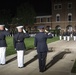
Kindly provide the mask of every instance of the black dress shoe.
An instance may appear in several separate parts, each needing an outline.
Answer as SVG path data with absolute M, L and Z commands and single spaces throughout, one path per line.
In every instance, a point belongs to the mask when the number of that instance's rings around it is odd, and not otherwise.
M 44 71 L 46 71 L 46 67 L 45 66 Z
M 39 72 L 43 72 L 45 71 L 41 71 Z
M 44 69 L 40 70 L 40 72 L 42 72 L 46 71 L 46 66 Z
M 4 65 L 6 64 L 2 64 L 0 65 Z
M 46 70 L 40 70 L 40 72 L 44 72 Z
M 20 68 L 24 68 L 22 67 L 17 67 Z

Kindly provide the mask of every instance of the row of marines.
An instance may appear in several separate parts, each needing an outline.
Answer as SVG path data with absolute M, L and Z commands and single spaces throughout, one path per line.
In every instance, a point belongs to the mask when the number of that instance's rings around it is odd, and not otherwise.
M 61 32 L 60 31 L 59 39 L 62 40 L 62 39 L 65 40 L 70 41 L 72 38 L 75 42 L 76 40 L 76 30 L 73 30 L 71 33 L 69 30 L 65 31 L 65 29 L 63 33 Z
M 39 70 L 40 72 L 44 72 L 46 68 L 45 66 L 46 64 L 46 60 L 48 49 L 47 44 L 46 40 L 47 42 L 47 38 L 52 38 L 52 35 L 49 33 L 45 33 L 45 31 L 44 26 L 39 26 L 38 29 L 39 31 L 36 35 L 34 41 L 34 46 L 36 47 L 38 55 L 39 63 Z M 23 33 L 23 26 L 18 26 L 16 27 L 18 31 L 13 37 L 13 41 L 14 47 L 17 52 L 17 58 L 18 66 L 19 68 L 23 68 L 24 66 L 24 53 L 26 49 L 25 42 L 24 44 L 24 39 L 28 37 L 29 36 L 25 34 L 27 33 Z M 7 46 L 6 39 L 5 39 L 7 35 L 10 35 L 9 31 L 4 30 L 5 25 L 0 25 L 0 65 L 5 65 L 6 63 L 6 57 L 5 59 L 6 55 L 5 56 L 6 52 L 6 48 Z

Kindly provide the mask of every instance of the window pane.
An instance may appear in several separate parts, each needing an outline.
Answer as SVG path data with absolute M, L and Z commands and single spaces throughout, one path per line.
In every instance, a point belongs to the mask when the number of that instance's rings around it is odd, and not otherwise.
M 68 17 L 68 21 L 72 21 L 72 16 L 70 14 Z
M 71 9 L 72 7 L 72 3 L 68 3 L 68 9 Z
M 57 16 L 57 21 L 60 21 L 60 16 Z
M 62 7 L 61 3 L 60 5 L 59 3 L 59 9 L 63 8 Z
M 56 5 L 54 5 L 54 9 L 57 10 L 58 8 L 58 6 Z
M 43 22 L 43 18 L 41 18 L 41 22 Z
M 47 18 L 47 22 L 51 22 L 50 18 Z

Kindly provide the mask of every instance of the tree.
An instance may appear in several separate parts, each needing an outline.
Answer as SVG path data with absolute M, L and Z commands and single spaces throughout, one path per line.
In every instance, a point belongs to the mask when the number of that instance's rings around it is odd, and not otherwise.
M 34 22 L 34 18 L 36 15 L 36 14 L 32 6 L 27 3 L 23 3 L 25 4 L 21 4 L 17 9 L 17 20 L 18 18 L 17 22 L 20 24 L 32 25 Z
M 5 9 L 1 9 L 3 10 L 0 10 L 0 23 L 8 24 L 9 23 L 12 21 L 12 17 L 10 16 L 12 16 L 10 10 L 8 9 L 9 10 Z
M 18 18 L 14 17 L 13 19 L 12 17 L 12 23 L 10 24 L 18 24 Z

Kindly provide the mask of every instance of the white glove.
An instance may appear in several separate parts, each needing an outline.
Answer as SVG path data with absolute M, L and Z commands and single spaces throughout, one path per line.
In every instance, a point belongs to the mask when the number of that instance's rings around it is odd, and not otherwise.
M 26 33 L 26 32 L 23 28 L 23 32 Z
M 6 31 L 9 31 L 7 30 L 9 29 L 5 28 Z
M 49 36 L 51 33 L 48 33 Z
M 45 30 L 46 33 L 49 33 L 47 32 L 49 31 Z

